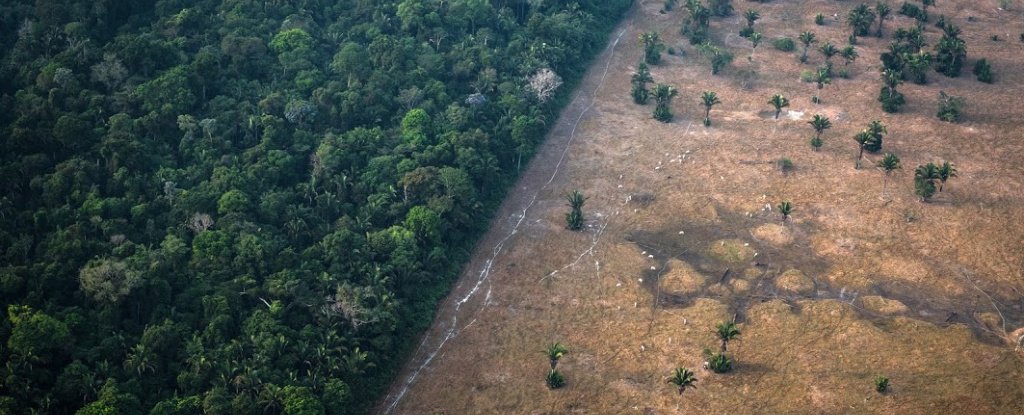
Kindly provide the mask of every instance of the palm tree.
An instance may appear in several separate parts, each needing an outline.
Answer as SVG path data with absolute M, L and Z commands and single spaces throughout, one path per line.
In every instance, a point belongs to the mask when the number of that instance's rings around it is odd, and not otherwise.
M 751 54 L 749 58 L 751 60 L 756 49 L 762 40 L 763 36 L 761 32 L 752 32 L 749 38 L 752 44 L 752 49 Z
M 685 368 L 677 368 L 667 382 L 675 385 L 678 389 L 678 394 L 680 395 L 684 392 L 686 388 L 696 388 L 695 382 L 698 380 L 693 372 Z
M 878 120 L 872 120 L 869 124 L 866 130 L 872 137 L 865 149 L 870 152 L 874 153 L 881 150 L 884 136 L 887 132 L 886 126 Z
M 876 34 L 877 37 L 882 37 L 883 21 L 891 14 L 892 10 L 890 6 L 886 3 L 880 0 L 876 4 L 875 10 L 877 14 L 878 20 L 878 28 Z
M 556 368 L 559 360 L 564 354 L 568 353 L 568 349 L 564 345 L 559 342 L 554 342 L 545 349 L 545 352 L 549 359 L 549 361 L 552 371 Z
M 654 89 L 654 97 L 656 101 L 656 107 L 652 116 L 657 120 L 667 124 L 669 122 L 674 118 L 670 108 L 671 100 L 678 95 L 678 90 L 671 86 L 663 84 L 657 84 Z
M 918 166 L 915 170 L 915 193 L 920 197 L 922 202 L 927 202 L 936 191 L 935 180 L 939 180 L 941 176 L 938 167 L 933 163 L 926 163 L 928 164 Z
M 875 17 L 875 13 L 865 4 L 860 4 L 852 9 L 849 13 L 847 19 L 852 31 L 850 38 L 850 43 L 855 45 L 857 36 L 864 36 L 868 34 L 871 25 L 874 21 Z
M 703 105 L 705 109 L 704 126 L 710 126 L 711 122 L 709 116 L 710 111 L 714 105 L 721 103 L 716 93 L 712 91 L 703 91 L 701 96 L 701 100 Z
M 855 49 L 854 45 L 847 45 L 840 51 L 840 55 L 845 61 L 844 65 L 847 66 L 853 62 L 859 56 Z
M 840 52 L 830 41 L 827 41 L 819 47 L 819 51 L 824 55 L 827 67 L 831 67 L 831 58 Z
M 859 133 L 855 135 L 854 140 L 858 143 L 859 151 L 858 158 L 855 164 L 855 168 L 860 169 L 860 162 L 862 159 L 865 148 L 874 140 L 874 136 L 867 131 L 868 130 L 864 130 Z
M 716 333 L 721 341 L 720 352 L 724 354 L 727 350 L 727 343 L 741 334 L 734 322 L 724 322 L 716 325 Z
M 885 173 L 883 183 L 882 198 L 884 199 L 886 195 L 887 181 L 892 172 L 902 168 L 900 158 L 891 152 L 885 154 L 881 160 L 877 164 L 877 166 L 883 169 Z
M 940 180 L 940 184 L 938 190 L 940 192 L 942 192 L 944 187 L 945 182 L 950 178 L 954 177 L 958 177 L 957 171 L 954 165 L 948 161 L 944 161 L 942 165 L 938 167 L 938 179 Z
M 575 190 L 566 196 L 569 203 L 570 211 L 566 213 L 566 218 L 567 228 L 571 230 L 578 230 L 582 229 L 585 219 L 582 212 L 582 207 L 587 199 L 577 190 Z
M 778 119 L 781 112 L 782 108 L 789 106 L 789 100 L 781 94 L 774 94 L 770 99 L 768 104 L 772 105 L 775 109 L 774 119 Z
M 793 209 L 791 202 L 787 201 L 782 201 L 777 207 L 782 216 L 783 223 L 787 220 L 791 213 Z
M 755 22 L 761 17 L 758 11 L 752 9 L 748 9 L 745 13 L 744 16 L 746 20 L 748 29 L 752 29 Z
M 801 62 L 806 62 L 807 58 L 807 51 L 810 45 L 816 42 L 816 38 L 814 33 L 809 31 L 805 31 L 799 34 L 799 39 L 803 45 L 803 50 L 800 59 Z
M 827 116 L 820 114 L 815 114 L 809 122 L 808 120 L 808 124 L 810 124 L 815 131 L 816 134 L 815 138 L 820 139 L 821 134 L 827 129 L 831 128 L 831 124 L 830 120 Z
M 632 76 L 631 80 L 632 86 L 632 91 L 631 91 L 634 102 L 641 105 L 647 102 L 650 94 L 647 88 L 647 84 L 654 81 L 646 63 L 641 62 L 638 64 L 637 71 Z
M 655 32 L 644 32 L 639 37 L 640 41 L 644 48 L 644 61 L 649 64 L 656 65 L 660 62 L 661 56 L 661 49 L 663 45 L 660 40 L 660 36 Z

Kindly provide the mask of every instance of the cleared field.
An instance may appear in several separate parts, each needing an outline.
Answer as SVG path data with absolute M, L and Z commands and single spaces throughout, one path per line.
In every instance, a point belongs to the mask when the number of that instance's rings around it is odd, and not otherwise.
M 1024 43 L 1016 40 L 1024 27 L 1020 10 L 1000 11 L 994 2 L 940 1 L 928 13 L 962 27 L 969 58 L 959 79 L 928 71 L 928 85 L 902 84 L 907 103 L 896 115 L 883 113 L 878 102 L 880 54 L 887 49 L 894 28 L 913 26 L 912 19 L 896 14 L 886 21 L 884 38 L 859 37 L 858 59 L 847 67 L 851 79 L 836 78 L 819 93 L 823 103 L 813 105 L 814 84 L 800 82 L 800 72 L 824 61 L 813 49 L 808 64 L 798 62 L 798 53 L 773 50 L 770 40 L 810 30 L 821 40 L 844 46 L 850 30 L 841 19 L 857 2 L 735 2 L 735 16 L 711 19 L 712 37 L 737 57 L 721 74 L 711 76 L 709 63 L 678 32 L 686 10 L 661 13 L 662 2 L 642 2 L 627 16 L 501 211 L 417 353 L 381 408 L 382 412 L 418 414 L 429 413 L 1019 413 L 1024 406 L 1024 353 L 1018 344 L 1024 325 L 1024 128 L 1024 73 Z M 643 54 L 638 36 L 653 30 L 676 52 L 650 68 L 655 81 L 677 87 L 672 124 L 652 120 L 653 104 L 638 106 L 630 99 L 630 78 Z M 889 178 L 886 198 L 882 197 L 884 172 L 873 167 L 882 154 L 867 154 L 862 169 L 854 169 L 858 149 L 853 137 L 874 119 L 889 127 L 882 152 L 896 152 L 904 165 Z M 913 168 L 940 159 L 954 162 L 960 172 L 929 204 L 914 195 Z M 726 375 L 704 370 L 702 350 L 719 346 L 713 326 L 735 318 L 742 333 L 728 348 L 736 367 Z M 543 382 L 549 366 L 542 349 L 558 340 L 570 349 L 559 365 L 568 385 L 550 391 Z M 577 189 L 589 197 L 583 209 L 588 221 L 582 233 L 565 230 L 566 194 Z M 939 90 L 966 98 L 963 122 L 945 123 L 935 117 Z M 756 26 L 765 39 L 755 52 L 738 34 L 747 8 L 761 11 Z M 677 366 L 697 371 L 697 388 L 680 395 L 665 380 Z M 833 125 L 816 153 L 807 142 L 814 132 L 807 122 L 816 112 L 830 116 Z M 703 127 L 699 94 L 714 90 L 723 101 L 711 111 L 712 127 Z M 980 57 L 993 64 L 995 84 L 979 83 L 969 71 Z M 790 98 L 791 105 L 775 120 L 767 99 L 778 92 Z M 793 213 L 785 222 L 774 207 L 784 200 L 793 202 Z M 892 381 L 888 393 L 876 393 L 873 381 L 882 374 Z M 929 22 L 924 29 L 928 44 L 935 45 L 942 31 Z M 781 172 L 777 161 L 790 159 L 794 168 Z M 824 27 L 813 23 L 817 13 L 829 16 Z

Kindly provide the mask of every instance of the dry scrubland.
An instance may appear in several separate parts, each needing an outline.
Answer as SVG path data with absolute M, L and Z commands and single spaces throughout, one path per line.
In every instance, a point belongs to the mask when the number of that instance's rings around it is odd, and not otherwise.
M 1022 115 L 1024 44 L 1016 39 L 1024 28 L 1021 10 L 998 11 L 994 1 L 939 0 L 929 11 L 933 22 L 941 13 L 964 30 L 969 59 L 960 78 L 951 79 L 930 71 L 928 85 L 903 84 L 908 103 L 896 114 L 883 114 L 878 103 L 879 59 L 895 27 L 911 27 L 913 20 L 896 14 L 886 22 L 886 38 L 860 38 L 858 60 L 849 67 L 852 79 L 836 79 L 821 92 L 822 105 L 809 102 L 815 86 L 799 82 L 799 72 L 823 61 L 820 53 L 811 52 L 808 64 L 799 64 L 796 53 L 773 50 L 770 40 L 808 30 L 842 47 L 849 27 L 830 18 L 825 27 L 813 24 L 815 13 L 845 15 L 857 2 L 735 2 L 736 16 L 711 19 L 713 38 L 730 43 L 737 59 L 719 75 L 711 77 L 708 63 L 678 33 L 685 9 L 659 14 L 663 2 L 638 3 L 611 37 L 622 41 L 602 54 L 481 243 L 462 280 L 438 312 L 437 321 L 383 407 L 387 409 L 403 391 L 393 413 L 642 413 L 1019 413 L 1024 406 L 1024 354 L 1012 345 L 1024 324 L 1024 125 Z M 635 106 L 629 96 L 629 80 L 643 52 L 635 40 L 644 31 L 657 31 L 668 46 L 685 52 L 687 56 L 668 56 L 651 70 L 656 81 L 676 86 L 675 121 L 664 125 L 650 118 L 653 105 Z M 875 118 L 889 126 L 883 151 L 895 151 L 904 161 L 889 183 L 890 202 L 880 199 L 883 173 L 876 168 L 853 169 L 857 151 L 853 135 Z M 913 193 L 913 167 L 935 160 L 952 160 L 961 172 L 932 203 L 922 204 Z M 712 327 L 735 316 L 743 333 L 728 349 L 737 362 L 734 372 L 719 376 L 703 369 L 701 349 L 718 345 Z M 559 367 L 568 380 L 565 388 L 550 391 L 543 382 L 549 364 L 541 350 L 555 340 L 570 348 Z M 565 194 L 575 188 L 587 195 L 587 227 L 581 233 L 564 230 Z M 966 97 L 965 119 L 957 125 L 935 119 L 938 90 Z M 757 8 L 763 17 L 755 25 L 766 37 L 749 62 L 750 44 L 736 37 L 746 8 Z M 813 152 L 807 142 L 813 131 L 805 122 L 815 113 L 827 114 L 833 122 L 820 152 Z M 678 396 L 665 379 L 676 366 L 697 370 L 697 388 Z M 698 97 L 702 90 L 715 90 L 723 102 L 710 113 L 714 126 L 703 128 Z M 980 83 L 969 73 L 975 59 L 988 58 L 997 76 L 994 85 Z M 774 93 L 784 93 L 793 104 L 775 121 L 766 100 Z M 788 223 L 763 207 L 790 199 L 795 209 Z M 874 392 L 873 379 L 880 374 L 892 378 L 890 393 Z M 783 156 L 793 160 L 794 170 L 784 174 L 773 163 Z M 933 46 L 941 32 L 929 22 L 925 36 Z M 756 81 L 743 86 L 742 71 L 756 71 Z M 872 165 L 881 155 L 867 155 Z

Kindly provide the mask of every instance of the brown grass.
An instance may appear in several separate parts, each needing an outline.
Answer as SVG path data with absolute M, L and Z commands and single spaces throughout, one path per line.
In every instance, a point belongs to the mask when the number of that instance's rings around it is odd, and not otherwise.
M 843 45 L 849 31 L 838 22 L 814 26 L 815 13 L 844 15 L 856 3 L 820 1 L 756 3 L 734 2 L 739 12 L 756 7 L 764 17 L 756 24 L 766 39 L 749 62 L 749 48 L 733 47 L 738 59 L 718 77 L 678 33 L 683 9 L 660 15 L 661 2 L 639 3 L 620 28 L 626 30 L 619 45 L 597 61 L 581 87 L 582 95 L 568 108 L 483 241 L 403 379 L 418 374 L 394 412 L 403 414 L 700 413 L 1017 413 L 1024 405 L 1024 354 L 1015 353 L 1010 334 L 1024 325 L 1024 168 L 1024 124 L 1020 123 L 1024 45 L 1004 28 L 1019 27 L 1020 15 L 995 10 L 995 4 L 950 0 L 930 9 L 933 19 L 942 13 L 963 28 L 970 58 L 962 76 L 952 80 L 932 71 L 929 86 L 903 85 L 908 103 L 899 114 L 883 114 L 877 101 L 879 55 L 890 39 L 861 38 L 851 80 L 837 79 L 822 91 L 823 105 L 811 104 L 812 85 L 799 82 L 799 72 L 823 59 L 812 51 L 808 66 L 770 47 L 770 39 L 812 29 L 821 40 Z M 629 99 L 629 78 L 641 54 L 635 40 L 639 32 L 653 30 L 686 57 L 668 56 L 652 70 L 655 80 L 679 87 L 673 124 L 660 124 L 649 117 L 653 106 L 636 106 Z M 853 169 L 857 149 L 851 137 L 873 119 L 881 119 L 889 128 L 884 151 L 897 151 L 905 168 L 889 180 L 890 201 L 880 200 L 883 173 L 873 168 Z M 933 203 L 921 204 L 913 194 L 912 169 L 920 164 L 943 159 L 955 162 L 961 173 Z M 735 372 L 721 376 L 702 369 L 701 349 L 717 347 L 713 325 L 737 317 L 743 334 L 728 349 L 737 362 Z M 564 230 L 564 195 L 577 188 L 591 198 L 585 206 L 589 227 L 580 234 Z M 543 385 L 548 364 L 542 349 L 555 340 L 571 348 L 559 366 L 569 384 L 552 392 Z M 935 117 L 938 90 L 967 98 L 965 120 L 959 124 L 940 123 Z M 807 142 L 813 132 L 805 122 L 814 112 L 831 116 L 834 127 L 825 133 L 823 151 L 813 152 Z M 698 388 L 678 396 L 665 379 L 679 365 L 697 370 Z M 724 102 L 710 113 L 715 126 L 703 128 L 697 96 L 704 90 L 715 90 Z M 975 59 L 983 57 L 994 65 L 996 84 L 977 83 L 969 72 Z M 773 121 L 767 99 L 777 92 L 790 97 L 793 106 Z M 743 20 L 736 16 L 711 23 L 717 39 L 738 31 Z M 780 274 L 793 268 L 805 275 L 798 289 L 778 289 Z M 796 209 L 787 223 L 764 207 L 790 199 Z M 890 393 L 874 393 L 872 380 L 880 374 L 892 378 Z M 773 163 L 783 156 L 792 159 L 796 169 L 783 175 Z M 886 23 L 886 33 L 912 22 L 897 15 Z M 758 80 L 745 88 L 738 74 L 756 70 Z M 939 30 L 929 23 L 925 34 L 934 45 Z M 438 352 L 422 371 L 414 372 L 434 350 Z M 1005 42 L 988 40 L 997 30 Z M 592 109 L 587 96 L 597 90 Z M 567 144 L 567 160 L 557 164 Z M 607 63 L 606 83 L 599 85 Z

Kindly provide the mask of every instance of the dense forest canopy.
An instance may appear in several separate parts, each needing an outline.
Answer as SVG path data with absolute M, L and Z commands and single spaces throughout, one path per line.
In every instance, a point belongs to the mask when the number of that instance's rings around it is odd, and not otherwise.
M 631 1 L 627 0 L 138 0 L 9 0 L 0 5 L 0 146 L 0 315 L 0 413 L 157 414 L 338 414 L 363 412 L 378 399 L 454 278 L 497 203 L 552 121 L 569 88 L 554 90 L 561 78 L 571 87 Z

